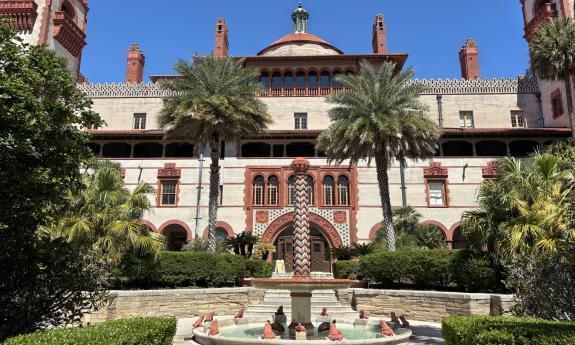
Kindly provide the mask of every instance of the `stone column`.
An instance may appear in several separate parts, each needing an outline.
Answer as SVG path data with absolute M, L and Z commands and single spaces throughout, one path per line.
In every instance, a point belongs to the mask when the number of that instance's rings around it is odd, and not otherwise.
M 295 208 L 294 213 L 294 279 L 302 278 L 305 279 L 310 277 L 311 265 L 311 248 L 309 226 L 307 218 L 308 212 L 308 203 L 307 180 L 306 173 L 311 165 L 308 160 L 304 158 L 296 158 L 291 164 L 292 169 L 296 175 L 296 187 L 294 204 Z

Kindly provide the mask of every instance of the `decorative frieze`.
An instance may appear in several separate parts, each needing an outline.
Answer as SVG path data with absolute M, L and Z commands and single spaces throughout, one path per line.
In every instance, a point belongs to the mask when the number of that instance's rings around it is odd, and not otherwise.
M 165 178 L 172 178 L 176 179 L 181 177 L 181 168 L 176 168 L 176 163 L 165 163 L 163 168 L 158 169 L 158 179 Z
M 341 224 L 347 223 L 347 215 L 346 211 L 334 211 L 333 215 L 334 223 Z
M 5 0 L 0 2 L 0 18 L 7 18 L 10 20 L 0 23 L 0 25 L 10 27 L 20 32 L 32 32 L 37 16 L 37 4 L 32 0 Z
M 440 162 L 430 162 L 430 163 L 429 167 L 424 168 L 424 176 L 427 180 L 429 178 L 440 179 L 446 179 L 448 176 L 448 169 L 443 167 L 442 166 Z
M 482 168 L 482 177 L 485 179 L 494 179 L 499 177 L 500 171 L 499 167 L 497 166 L 495 162 L 491 161 L 489 161 L 486 166 Z
M 256 213 L 256 223 L 261 224 L 267 224 L 269 221 L 269 212 L 264 210 L 258 210 Z
M 86 35 L 76 24 L 72 18 L 66 13 L 62 11 L 56 12 L 53 22 L 54 24 L 54 39 L 60 43 L 71 54 L 77 58 L 86 44 Z

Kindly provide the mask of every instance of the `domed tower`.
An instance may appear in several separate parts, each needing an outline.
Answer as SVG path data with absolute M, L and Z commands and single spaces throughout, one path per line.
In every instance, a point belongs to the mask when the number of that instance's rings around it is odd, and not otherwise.
M 15 29 L 26 43 L 34 45 L 45 45 L 54 50 L 68 61 L 68 68 L 81 80 L 80 69 L 82 51 L 86 44 L 87 14 L 89 10 L 87 0 L 19 0 L 17 1 L 0 1 L 0 17 L 6 17 L 12 19 L 2 25 L 7 25 Z

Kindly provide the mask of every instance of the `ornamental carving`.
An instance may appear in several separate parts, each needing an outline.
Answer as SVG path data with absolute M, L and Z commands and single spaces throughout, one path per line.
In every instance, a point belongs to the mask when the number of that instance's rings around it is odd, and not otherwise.
M 339 224 L 343 224 L 347 222 L 347 213 L 344 211 L 335 211 L 333 214 L 333 218 L 335 223 Z
M 9 27 L 20 32 L 32 32 L 37 16 L 37 4 L 32 0 L 5 0 L 0 2 L 0 17 L 4 17 L 9 19 L 9 21 L 0 23 L 0 25 Z
M 86 44 L 85 40 L 86 36 L 84 32 L 79 28 L 73 20 L 67 13 L 60 11 L 56 12 L 53 22 L 54 24 L 54 39 L 58 42 L 75 57 L 79 56 L 83 48 Z
M 424 177 L 427 178 L 447 178 L 448 176 L 448 169 L 443 167 L 442 167 L 440 162 L 430 162 L 430 166 L 426 168 L 424 168 Z
M 309 223 L 322 232 L 333 247 L 343 247 L 343 242 L 335 227 L 326 219 L 314 213 L 309 213 L 307 219 Z M 262 242 L 267 243 L 272 243 L 276 236 L 288 226 L 293 226 L 294 222 L 294 212 L 289 212 L 275 219 L 267 228 L 262 235 Z
M 293 160 L 290 166 L 292 170 L 296 173 L 303 173 L 307 172 L 310 167 L 310 163 L 307 159 L 300 157 Z
M 163 168 L 158 169 L 158 178 L 180 178 L 181 176 L 181 168 L 176 168 L 176 163 L 165 163 Z
M 261 224 L 267 224 L 269 221 L 269 213 L 268 211 L 264 211 L 258 210 L 260 211 L 256 211 L 256 223 Z
M 482 168 L 482 177 L 485 179 L 491 179 L 498 178 L 500 173 L 500 170 L 498 166 L 493 161 L 489 161 L 486 166 Z

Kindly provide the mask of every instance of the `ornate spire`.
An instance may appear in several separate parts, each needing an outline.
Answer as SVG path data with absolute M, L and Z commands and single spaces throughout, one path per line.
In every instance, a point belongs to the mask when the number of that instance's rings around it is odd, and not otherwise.
M 293 24 L 292 29 L 292 33 L 297 34 L 308 33 L 308 26 L 309 12 L 303 8 L 302 4 L 300 1 L 296 10 L 292 14 L 292 20 Z

